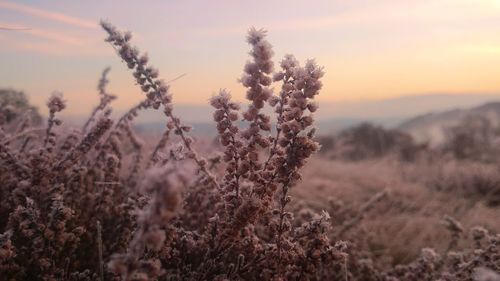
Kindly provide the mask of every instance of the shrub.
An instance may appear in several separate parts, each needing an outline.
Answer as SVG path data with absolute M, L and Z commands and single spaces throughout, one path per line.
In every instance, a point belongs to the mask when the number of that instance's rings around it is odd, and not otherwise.
M 469 280 L 478 265 L 496 270 L 498 266 L 498 237 L 484 230 L 475 230 L 476 250 L 457 254 L 448 259 L 441 258 L 429 249 L 423 250 L 421 258 L 411 264 L 388 270 L 377 268 L 366 255 L 347 242 L 329 240 L 330 214 L 325 211 L 295 218 L 290 207 L 290 189 L 301 180 L 301 169 L 320 146 L 314 141 L 313 114 L 318 107 L 313 101 L 321 88 L 322 68 L 310 59 L 302 67 L 292 55 L 286 55 L 275 73 L 272 60 L 273 52 L 264 30 L 250 29 L 246 40 L 251 47 L 251 60 L 246 63 L 240 82 L 247 90 L 246 95 L 249 105 L 242 111 L 226 89 L 210 99 L 221 147 L 221 152 L 205 158 L 199 154 L 194 139 L 190 137 L 190 128 L 175 115 L 170 87 L 159 78 L 159 72 L 149 64 L 148 57 L 130 44 L 131 32 L 121 32 L 108 23 L 102 21 L 101 25 L 108 35 L 106 39 L 130 69 L 146 98 L 115 121 L 111 121 L 111 103 L 115 97 L 106 91 L 108 69 L 104 70 L 98 85 L 100 101 L 81 130 L 64 132 L 58 114 L 67 106 L 61 93 L 54 93 L 47 102 L 49 113 L 46 126 L 38 138 L 30 137 L 31 129 L 25 127 L 8 133 L 0 141 L 0 269 L 2 280 L 316 280 L 430 280 L 436 278 Z M 140 110 L 161 108 L 165 116 L 166 130 L 152 149 L 136 135 L 132 123 Z M 373 205 L 384 197 L 386 193 L 374 196 L 339 232 L 344 233 L 363 218 Z M 271 130 L 271 118 L 262 109 L 266 106 L 272 107 L 276 114 L 275 129 Z M 487 268 L 477 274 L 495 277 Z M 275 95 L 271 87 L 275 83 L 279 85 L 280 91 Z
M 37 126 L 41 124 L 42 118 L 38 111 L 38 109 L 30 104 L 24 92 L 18 91 L 11 89 L 0 89 L 0 125 L 4 131 L 0 131 L 0 136 L 3 136 L 5 130 L 11 131 L 16 129 L 21 130 L 32 125 Z
M 485 162 L 496 162 L 496 160 L 500 154 L 497 148 L 499 132 L 498 127 L 494 125 L 490 119 L 486 116 L 480 115 L 469 115 L 456 125 L 447 128 L 445 142 L 442 149 L 444 153 L 449 153 L 459 160 L 469 160 Z
M 300 169 L 319 146 L 313 140 L 314 134 L 312 113 L 318 106 L 312 101 L 321 88 L 322 69 L 311 59 L 303 66 L 290 54 L 281 61 L 279 71 L 273 73 L 272 48 L 266 39 L 266 31 L 252 28 L 247 35 L 252 60 L 246 64 L 240 82 L 247 90 L 248 107 L 241 114 L 239 105 L 232 101 L 228 91 L 222 90 L 209 101 L 215 110 L 214 117 L 222 146 L 223 165 L 214 159 L 205 159 L 196 152 L 194 140 L 189 136 L 190 127 L 184 124 L 173 112 L 172 96 L 168 85 L 158 78 L 158 71 L 149 64 L 147 56 L 130 45 L 131 34 L 121 32 L 109 23 L 102 22 L 102 27 L 108 34 L 107 40 L 131 70 L 145 96 L 145 100 L 130 110 L 113 125 L 110 104 L 115 97 L 106 91 L 108 68 L 104 71 L 98 87 L 101 100 L 80 132 L 63 135 L 59 129 L 62 122 L 56 115 L 65 108 L 66 102 L 58 92 L 47 101 L 49 116 L 43 138 L 25 145 L 23 132 L 0 145 L 2 163 L 0 176 L 3 183 L 0 225 L 2 231 L 2 273 L 9 279 L 68 279 L 120 277 L 125 280 L 140 280 L 153 278 L 190 280 L 211 279 L 300 278 L 314 274 L 316 264 L 334 261 L 336 252 L 329 244 L 325 234 L 329 217 L 325 213 L 300 227 L 290 228 L 291 215 L 285 209 L 289 201 L 288 191 L 301 178 Z M 165 133 L 148 158 L 144 156 L 143 146 L 130 124 L 141 109 L 162 109 L 167 119 Z M 127 171 L 123 171 L 124 150 L 128 142 L 132 149 L 133 162 Z M 271 133 L 271 118 L 261 110 L 267 105 L 273 107 L 277 115 L 276 129 Z M 170 147 L 170 156 L 161 155 L 172 135 L 180 139 L 182 147 Z M 190 165 L 182 159 L 191 159 L 195 166 L 195 176 L 184 176 Z M 275 96 L 270 85 L 281 82 L 281 90 Z M 245 125 L 237 126 L 240 116 Z
M 327 145 L 321 150 L 332 158 L 337 158 L 345 160 L 358 161 L 368 159 L 384 157 L 388 155 L 393 154 L 403 161 L 414 161 L 426 148 L 426 144 L 416 144 L 411 136 L 401 131 L 385 129 L 379 126 L 368 123 L 364 123 L 354 127 L 343 130 L 337 137 L 333 138 L 323 137 L 319 139 L 321 144 Z

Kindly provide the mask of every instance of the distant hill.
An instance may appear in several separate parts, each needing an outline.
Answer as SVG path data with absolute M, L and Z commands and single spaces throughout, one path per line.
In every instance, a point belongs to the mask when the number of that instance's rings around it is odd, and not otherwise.
M 457 124 L 462 121 L 465 117 L 473 115 L 480 115 L 489 119 L 493 125 L 497 126 L 500 122 L 500 102 L 490 102 L 479 106 L 467 109 L 454 109 L 446 111 L 430 113 L 417 116 L 401 123 L 398 128 L 410 134 L 418 141 L 429 141 L 431 145 L 436 145 L 440 143 L 444 140 L 446 128 Z
M 319 120 L 337 119 L 340 118 L 344 119 L 348 118 L 361 119 L 368 121 L 371 119 L 393 121 L 397 119 L 402 121 L 413 116 L 432 112 L 448 110 L 454 108 L 469 108 L 493 101 L 500 101 L 500 94 L 462 93 L 464 94 L 430 94 L 412 95 L 381 99 L 364 100 L 354 101 L 320 102 L 320 108 L 316 114 Z
M 408 119 L 413 120 L 415 116 L 427 116 L 433 114 L 428 112 L 446 112 L 451 109 L 460 110 L 477 106 L 496 100 L 500 102 L 500 95 L 486 94 L 426 94 L 422 95 L 415 95 L 375 100 L 370 100 L 335 102 L 320 102 L 320 108 L 316 114 L 317 124 L 322 134 L 326 134 L 338 132 L 343 129 L 367 122 L 381 125 L 388 128 L 396 128 L 405 123 Z
M 426 114 L 430 112 L 440 112 L 455 108 L 459 111 L 464 108 L 478 106 L 487 102 L 496 100 L 500 101 L 500 94 L 465 94 L 428 94 L 405 96 L 391 98 L 353 101 L 319 102 L 320 108 L 315 114 L 316 123 L 322 134 L 329 134 L 366 122 L 381 125 L 388 128 L 396 128 L 399 124 L 403 126 L 410 126 L 414 116 L 422 115 L 412 122 L 417 124 L 418 118 L 430 119 L 433 114 Z M 212 121 L 213 109 L 208 104 L 174 104 L 174 111 L 185 123 L 194 125 L 194 134 L 204 135 L 213 133 L 214 126 Z M 148 110 L 141 112 L 136 120 L 135 124 L 145 130 L 161 132 L 166 124 L 163 114 L 159 111 Z M 82 124 L 88 116 L 73 116 L 62 113 L 65 122 L 75 124 Z M 113 115 L 120 116 L 124 111 L 116 110 Z M 272 115 L 272 109 L 266 108 L 266 112 Z M 244 103 L 241 108 L 246 109 Z M 412 118 L 409 122 L 404 122 L 410 118 Z

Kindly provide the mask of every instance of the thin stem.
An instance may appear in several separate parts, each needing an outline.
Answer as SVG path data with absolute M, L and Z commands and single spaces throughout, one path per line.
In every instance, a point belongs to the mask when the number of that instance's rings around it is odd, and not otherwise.
M 158 159 L 158 154 L 166 145 L 169 139 L 169 138 L 171 131 L 172 130 L 167 128 L 162 135 L 160 139 L 156 145 L 151 155 L 147 166 L 148 168 L 152 165 L 157 163 Z
M 55 113 L 54 111 L 50 111 L 48 121 L 48 125 L 46 129 L 46 133 L 45 135 L 43 147 L 46 148 L 50 137 L 50 134 L 54 124 Z
M 97 221 L 97 237 L 99 265 L 99 271 L 100 281 L 104 281 L 104 272 L 103 253 L 102 234 L 102 227 L 100 221 Z
M 44 131 L 47 129 L 45 128 L 32 128 L 34 129 L 26 130 L 24 131 L 10 137 L 10 138 L 3 140 L 3 144 L 5 144 L 9 143 L 18 138 L 25 136 L 25 135 L 39 131 Z

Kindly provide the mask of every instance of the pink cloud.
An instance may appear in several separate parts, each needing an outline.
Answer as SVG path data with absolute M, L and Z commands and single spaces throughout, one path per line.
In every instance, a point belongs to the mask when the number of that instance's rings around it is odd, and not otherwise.
M 12 23 L 0 22 L 0 26 L 2 26 L 13 30 L 11 31 L 0 34 L 0 38 L 3 44 L 1 48 L 5 50 L 9 49 L 14 50 L 22 50 L 36 52 L 54 56 L 63 55 L 101 54 L 104 53 L 105 48 L 102 44 L 102 40 L 86 35 L 80 34 L 79 36 L 41 28 L 31 29 L 24 29 L 21 25 Z
M 69 45 L 79 46 L 83 45 L 87 42 L 84 38 L 72 36 L 62 33 L 44 29 L 42 28 L 28 28 L 24 29 L 21 25 L 15 24 L 10 23 L 0 22 L 0 26 L 3 26 L 8 28 L 19 29 L 15 31 L 30 34 L 39 38 L 46 39 Z
M 71 25 L 85 28 L 96 29 L 98 28 L 97 22 L 93 20 L 84 19 L 72 16 L 57 12 L 45 10 L 22 4 L 5 1 L 0 1 L 0 8 L 8 9 L 14 11 L 31 15 Z

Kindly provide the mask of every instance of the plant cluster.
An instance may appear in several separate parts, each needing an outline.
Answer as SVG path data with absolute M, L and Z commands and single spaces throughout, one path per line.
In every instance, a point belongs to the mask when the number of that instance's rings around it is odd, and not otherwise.
M 132 33 L 122 32 L 107 22 L 101 22 L 109 43 L 131 71 L 145 98 L 116 121 L 111 120 L 111 104 L 115 97 L 106 90 L 108 69 L 104 70 L 98 85 L 100 101 L 81 130 L 65 131 L 58 116 L 67 106 L 62 94 L 54 93 L 47 102 L 49 113 L 46 126 L 42 131 L 25 126 L 4 133 L 0 145 L 0 280 L 329 280 L 470 280 L 474 275 L 498 278 L 491 270 L 499 270 L 499 237 L 481 228 L 473 229 L 476 250 L 453 253 L 454 243 L 443 259 L 430 249 L 423 250 L 421 258 L 410 264 L 386 270 L 373 266 L 369 259 L 348 242 L 338 241 L 331 234 L 330 213 L 322 212 L 301 216 L 291 208 L 290 190 L 302 177 L 300 170 L 320 146 L 314 141 L 313 114 L 318 107 L 314 100 L 322 85 L 323 70 L 312 59 L 302 65 L 291 55 L 285 56 L 276 71 L 272 60 L 273 52 L 265 31 L 251 28 L 246 39 L 252 49 L 240 80 L 245 89 L 249 105 L 242 111 L 226 89 L 210 99 L 217 127 L 220 153 L 205 157 L 199 154 L 189 127 L 175 114 L 169 85 L 159 78 L 159 71 L 151 66 L 147 56 L 131 45 Z M 144 109 L 163 110 L 167 128 L 151 150 L 134 131 L 133 120 Z M 370 201 L 337 232 L 343 233 L 361 220 L 363 214 L 386 195 L 382 194 Z M 449 219 L 454 241 L 463 231 L 454 220 Z M 274 122 L 263 110 L 267 105 L 276 113 Z M 276 94 L 272 86 L 278 84 L 280 89 Z

